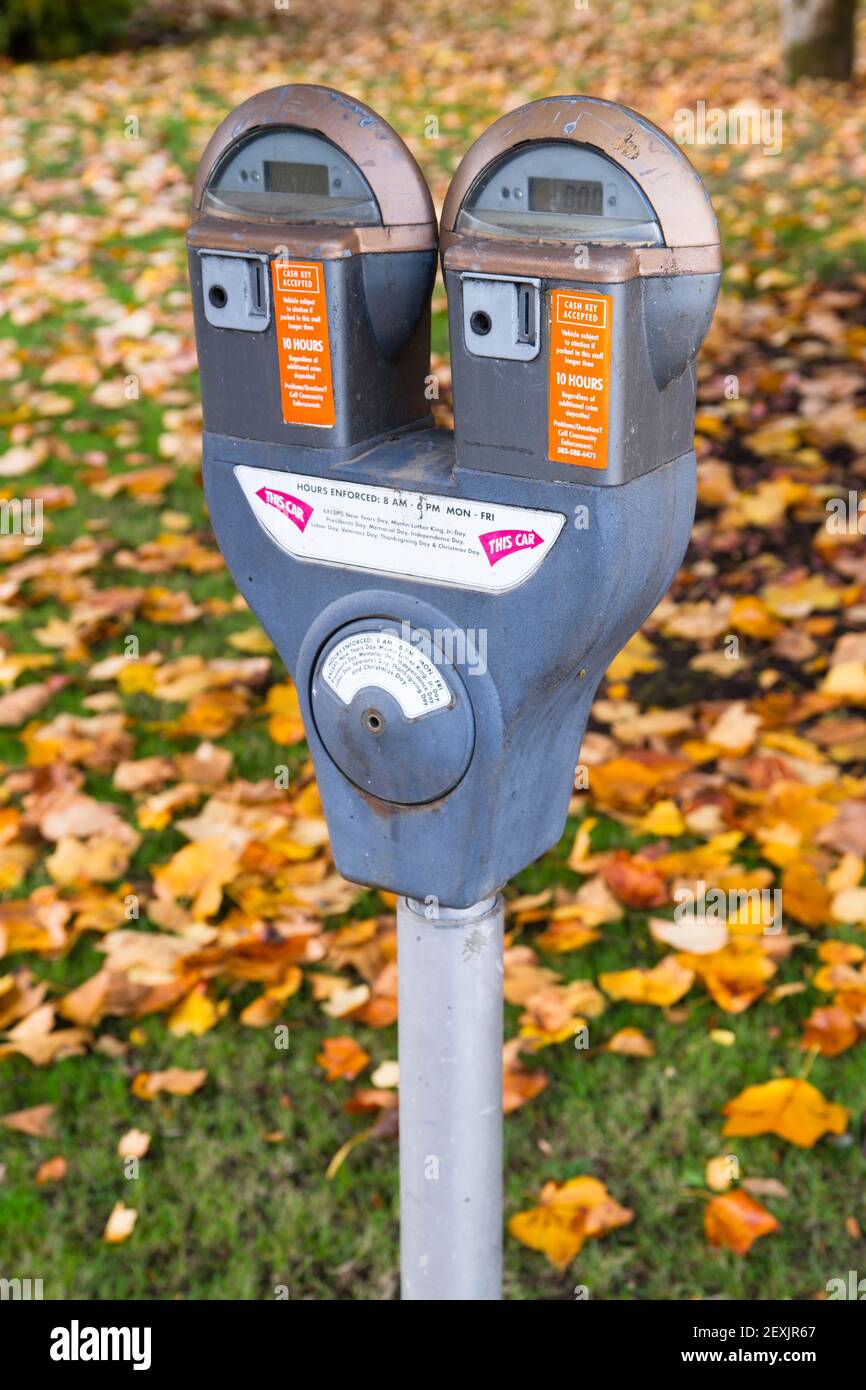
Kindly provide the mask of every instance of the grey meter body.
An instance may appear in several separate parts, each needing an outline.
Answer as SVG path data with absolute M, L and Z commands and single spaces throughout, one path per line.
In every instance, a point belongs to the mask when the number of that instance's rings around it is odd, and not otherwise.
M 719 271 L 718 234 L 706 194 L 684 155 L 653 126 L 624 107 L 580 97 L 550 98 L 504 116 L 466 153 L 443 205 L 440 245 L 448 301 L 455 408 L 455 431 L 429 427 L 429 307 L 435 234 L 426 186 L 403 144 L 368 107 L 322 88 L 291 87 L 257 97 L 226 120 L 202 159 L 188 244 L 204 405 L 204 478 L 211 521 L 238 588 L 265 628 L 294 678 L 338 870 L 353 881 L 460 910 L 482 901 L 560 838 L 573 792 L 575 767 L 594 694 L 610 662 L 665 593 L 684 553 L 695 509 L 694 360 L 712 314 Z M 311 319 L 302 333 L 285 322 L 295 302 Z M 291 418 L 296 387 L 306 418 Z M 209 299 L 215 285 L 227 292 L 224 305 Z

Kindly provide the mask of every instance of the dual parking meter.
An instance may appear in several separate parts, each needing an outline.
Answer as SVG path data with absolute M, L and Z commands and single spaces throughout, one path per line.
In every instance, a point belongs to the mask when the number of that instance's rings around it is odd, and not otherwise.
M 666 592 L 687 545 L 695 504 L 695 358 L 711 321 L 721 271 L 717 225 L 703 185 L 678 147 L 640 115 L 610 102 L 571 96 L 536 101 L 497 121 L 471 148 L 451 181 L 438 230 L 428 190 L 414 159 L 394 131 L 365 105 L 321 86 L 288 86 L 249 99 L 216 130 L 198 169 L 188 247 L 204 412 L 204 480 L 212 524 L 231 573 L 294 677 L 338 868 L 349 880 L 399 893 L 402 1268 L 404 1298 L 499 1298 L 501 1249 L 502 885 L 561 837 L 591 701 L 608 664 Z M 430 302 L 439 245 L 448 303 L 455 431 L 434 428 L 429 409 Z

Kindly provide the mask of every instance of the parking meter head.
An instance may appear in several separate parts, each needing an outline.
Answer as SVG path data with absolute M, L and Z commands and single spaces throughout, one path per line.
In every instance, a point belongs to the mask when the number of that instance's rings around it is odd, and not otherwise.
M 347 878 L 440 907 L 464 909 L 486 898 L 560 838 L 574 791 L 574 771 L 595 692 L 608 665 L 667 591 L 687 545 L 695 504 L 694 359 L 709 322 L 718 282 L 719 242 L 706 194 L 681 152 L 648 123 L 623 108 L 578 97 L 535 103 L 496 123 L 465 156 L 445 200 L 442 241 L 455 389 L 455 432 L 425 427 L 429 306 L 435 239 L 429 196 L 405 146 L 367 107 L 320 88 L 286 88 L 246 103 L 215 133 L 197 178 L 190 256 L 205 413 L 204 479 L 212 525 L 240 590 L 268 633 L 295 681 L 337 868 Z
M 704 186 L 682 151 L 647 119 L 615 103 L 574 96 L 543 99 L 501 118 L 471 147 L 452 180 L 442 213 L 441 250 L 448 299 L 458 458 L 468 466 L 602 485 L 618 485 L 690 451 L 692 444 L 695 388 L 694 361 L 710 323 L 718 291 L 720 252 L 717 224 Z
M 356 447 L 389 432 L 430 420 L 424 384 L 429 362 L 429 302 L 436 261 L 436 222 L 429 192 L 413 156 L 390 126 L 363 104 L 323 86 L 292 85 L 255 95 L 231 113 L 215 132 L 202 157 L 195 182 L 188 247 L 205 428 L 220 435 L 331 450 Z

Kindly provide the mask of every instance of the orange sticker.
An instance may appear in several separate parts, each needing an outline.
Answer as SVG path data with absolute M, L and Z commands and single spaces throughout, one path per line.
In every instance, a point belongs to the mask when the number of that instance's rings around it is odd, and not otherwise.
M 283 418 L 285 423 L 329 427 L 334 426 L 335 418 L 327 317 L 327 306 L 322 264 L 308 262 L 274 259 L 272 269 Z
M 548 457 L 551 461 L 600 469 L 607 468 L 608 454 L 611 331 L 613 303 L 609 296 L 554 289 L 551 298 L 548 413 L 549 419 Z

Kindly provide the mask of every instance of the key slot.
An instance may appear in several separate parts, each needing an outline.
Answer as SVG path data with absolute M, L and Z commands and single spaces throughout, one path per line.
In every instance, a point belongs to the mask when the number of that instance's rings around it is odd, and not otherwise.
M 258 260 L 250 260 L 249 265 L 250 305 L 250 313 L 259 316 L 264 315 L 267 310 L 264 283 L 264 268 L 262 262 Z
M 517 342 L 532 345 L 536 342 L 535 312 L 535 303 L 536 293 L 533 286 L 524 284 L 517 284 L 518 311 L 517 316 Z

